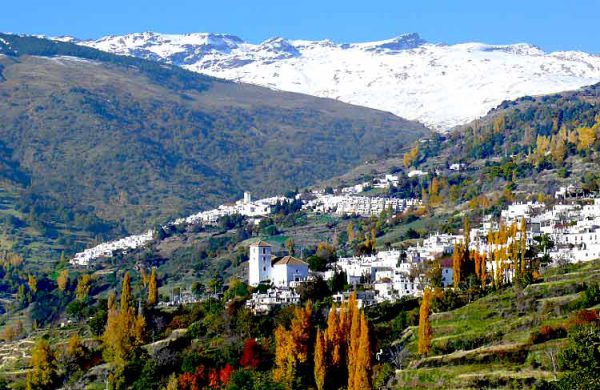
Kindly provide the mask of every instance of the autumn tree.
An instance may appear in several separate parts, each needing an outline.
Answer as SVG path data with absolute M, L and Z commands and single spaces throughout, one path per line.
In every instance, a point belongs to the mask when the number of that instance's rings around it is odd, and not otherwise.
M 305 307 L 296 308 L 290 326 L 289 330 L 280 324 L 275 331 L 275 362 L 274 379 L 282 383 L 288 389 L 292 389 L 300 371 L 305 371 L 309 358 L 309 349 L 312 343 L 311 336 L 311 326 L 312 304 L 309 300 Z
M 440 184 L 437 178 L 435 177 L 434 177 L 431 182 L 429 188 L 429 203 L 433 206 L 438 206 L 441 201 L 441 197 L 439 196 L 440 188 Z
M 352 221 L 349 221 L 348 225 L 347 226 L 347 230 L 348 242 L 350 242 L 354 241 L 355 238 L 354 225 Z
M 547 137 L 542 135 L 538 135 L 536 142 L 536 147 L 535 154 L 538 160 L 538 161 L 544 157 L 550 150 L 550 139 Z
M 453 282 L 454 288 L 458 288 L 460 286 L 462 274 L 461 273 L 463 266 L 462 267 L 463 255 L 463 245 L 460 243 L 455 243 L 454 248 L 452 259 L 453 261 Z
M 90 275 L 88 274 L 84 274 L 79 277 L 77 284 L 76 291 L 76 298 L 81 301 L 83 301 L 88 297 L 91 290 L 92 279 Z
M 352 388 L 355 390 L 365 390 L 372 389 L 372 372 L 371 349 L 369 332 L 368 321 L 363 311 L 359 316 L 360 328 L 359 339 L 356 361 L 354 377 L 354 385 Z
M 109 302 L 108 306 L 109 310 L 106 327 L 102 339 L 104 346 L 104 357 L 106 361 L 112 363 L 113 372 L 111 373 L 110 382 L 117 388 L 121 387 L 124 382 L 123 374 L 126 366 L 131 359 L 133 353 L 144 341 L 145 320 L 141 312 L 136 313 L 134 309 L 130 304 L 131 298 L 131 279 L 128 272 L 125 272 L 121 290 L 120 304 L 117 309 L 114 295 L 109 296 Z
M 426 288 L 423 295 L 422 301 L 420 307 L 419 318 L 418 341 L 418 353 L 422 355 L 426 355 L 431 351 L 432 328 L 430 320 L 431 290 L 428 288 Z
M 18 319 L 18 321 L 11 325 L 5 325 L 1 335 L 2 340 L 7 341 L 13 341 L 17 339 L 23 335 L 23 330 L 24 330 L 22 321 Z
M 336 257 L 336 249 L 333 245 L 326 242 L 320 242 L 317 247 L 315 254 L 320 258 L 324 260 L 328 263 L 335 261 Z
M 142 267 L 140 270 L 140 281 L 141 281 L 144 288 L 147 288 L 149 283 L 150 277 L 145 269 L 145 268 Z
M 523 277 L 526 272 L 526 262 L 527 240 L 527 228 L 526 219 L 522 218 L 519 229 L 520 235 L 519 247 L 520 257 L 520 273 Z
M 463 258 L 463 264 L 467 269 L 469 272 L 469 268 L 468 264 L 470 259 L 469 251 L 470 243 L 470 231 L 471 231 L 469 218 L 465 217 L 464 219 L 463 234 L 464 247 Z M 467 276 L 466 274 L 465 277 Z
M 169 379 L 165 388 L 164 386 L 164 390 L 180 390 L 178 381 L 177 376 L 174 372 L 169 378 Z
M 354 388 L 356 375 L 357 359 L 359 350 L 360 336 L 360 312 L 357 305 L 356 294 L 352 293 L 349 299 L 348 306 L 348 319 L 350 332 L 348 336 L 347 356 L 348 372 L 348 390 L 359 390 Z
M 132 298 L 131 281 L 131 277 L 129 273 L 130 272 L 126 272 L 122 283 L 122 287 L 120 299 L 120 310 L 128 310 Z
M 480 253 L 477 251 L 472 251 L 471 256 L 472 260 L 475 266 L 475 273 L 480 283 L 482 288 L 485 287 L 486 283 L 487 276 L 486 269 L 486 257 L 484 253 Z
M 60 364 L 64 369 L 66 371 L 66 375 L 70 376 L 77 370 L 81 368 L 82 361 L 85 356 L 85 349 L 82 340 L 78 333 L 74 333 L 74 334 L 70 336 L 63 348 L 62 352 L 60 356 Z
M 318 390 L 323 390 L 325 386 L 325 380 L 327 368 L 326 355 L 326 344 L 324 335 L 323 331 L 319 330 L 317 332 L 315 348 L 314 357 L 314 371 L 315 383 Z
M 335 366 L 339 366 L 342 362 L 342 353 L 343 343 L 345 343 L 344 332 L 339 313 L 338 312 L 337 307 L 334 303 L 329 311 L 327 322 L 327 327 L 325 335 L 325 339 L 327 344 L 328 350 L 331 351 L 331 363 Z
M 239 363 L 240 366 L 246 368 L 258 368 L 262 362 L 262 347 L 257 343 L 255 339 L 251 338 L 245 341 L 243 351 Z
M 588 151 L 592 146 L 595 141 L 596 137 L 594 129 L 590 127 L 582 127 L 577 130 L 578 134 L 578 138 L 577 151 Z
M 69 273 L 67 269 L 63 269 L 59 274 L 57 278 L 57 284 L 58 288 L 62 293 L 66 290 L 68 283 L 68 277 Z
M 37 279 L 33 274 L 29 274 L 28 277 L 28 287 L 32 294 L 35 294 L 37 291 Z
M 551 150 L 551 154 L 554 161 L 558 166 L 562 166 L 563 163 L 567 155 L 567 148 L 565 140 L 561 138 L 553 139 Z
M 28 390 L 32 390 L 53 388 L 55 380 L 55 367 L 56 365 L 54 353 L 46 339 L 40 337 L 36 342 L 31 352 L 31 369 L 27 372 L 26 381 L 26 387 Z
M 405 168 L 409 168 L 417 159 L 419 155 L 419 149 L 418 145 L 415 145 L 409 152 L 404 154 L 403 161 Z
M 158 301 L 158 292 L 157 277 L 157 273 L 156 268 L 152 268 L 152 269 L 148 284 L 148 293 L 147 304 L 151 306 L 157 305 Z

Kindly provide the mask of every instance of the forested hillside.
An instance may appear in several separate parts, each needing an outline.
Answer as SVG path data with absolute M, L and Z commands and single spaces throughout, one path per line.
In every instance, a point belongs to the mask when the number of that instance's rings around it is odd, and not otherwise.
M 577 91 L 538 97 L 525 97 L 512 102 L 505 102 L 483 118 L 456 130 L 446 138 L 438 137 L 429 142 L 415 147 L 412 154 L 405 155 L 404 162 L 406 166 L 417 166 L 432 169 L 446 169 L 452 164 L 464 164 L 461 171 L 438 177 L 441 196 L 456 201 L 473 201 L 473 206 L 487 202 L 479 196 L 484 195 L 490 200 L 496 200 L 501 196 L 505 202 L 518 198 L 553 195 L 558 186 L 572 184 L 589 191 L 599 190 L 600 178 L 597 168 L 600 146 L 600 83 Z
M 368 159 L 396 152 L 429 131 L 421 125 L 389 114 L 323 99 L 223 81 L 185 71 L 179 68 L 138 59 L 113 55 L 88 48 L 36 38 L 1 34 L 0 39 L 0 136 L 2 143 L 2 162 L 11 169 L 3 171 L 5 200 L 2 212 L 10 221 L 10 229 L 3 236 L 3 247 L 35 256 L 55 254 L 62 248 L 70 252 L 82 247 L 92 238 L 102 239 L 129 231 L 137 231 L 196 210 L 237 198 L 245 189 L 260 195 L 279 193 L 339 174 Z M 41 251 L 39 241 L 51 239 Z

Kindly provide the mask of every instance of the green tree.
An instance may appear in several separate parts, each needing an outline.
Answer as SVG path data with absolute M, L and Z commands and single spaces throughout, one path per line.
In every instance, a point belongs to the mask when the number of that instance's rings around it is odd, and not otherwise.
M 558 382 L 558 387 L 562 389 L 578 389 L 583 390 L 600 388 L 600 352 L 600 326 L 596 324 L 592 324 L 576 328 L 570 332 L 568 345 L 559 356 L 559 368 L 565 372 L 560 378 Z

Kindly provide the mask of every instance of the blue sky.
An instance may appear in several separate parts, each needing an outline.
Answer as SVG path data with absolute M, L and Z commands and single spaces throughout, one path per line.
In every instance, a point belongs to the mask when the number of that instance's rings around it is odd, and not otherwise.
M 330 1 L 326 0 L 280 1 L 174 0 L 21 0 L 3 2 L 0 12 L 0 31 L 31 34 L 71 35 L 83 38 L 96 38 L 105 35 L 147 31 L 174 33 L 199 32 L 224 32 L 233 34 L 251 42 L 259 42 L 269 37 L 280 36 L 292 39 L 331 39 L 337 42 L 352 42 L 385 39 L 407 32 L 417 32 L 427 41 L 451 43 L 474 41 L 493 43 L 531 42 L 549 51 L 572 49 L 600 53 L 600 42 L 598 28 L 600 24 L 600 0 L 545 0 L 462 1 L 458 0 L 394 0 Z

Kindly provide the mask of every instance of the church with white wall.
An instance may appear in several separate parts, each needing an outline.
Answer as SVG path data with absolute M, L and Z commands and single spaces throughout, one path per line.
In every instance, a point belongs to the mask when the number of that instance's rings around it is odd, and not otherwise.
M 257 286 L 262 282 L 271 281 L 275 287 L 289 287 L 296 282 L 300 282 L 306 280 L 308 276 L 308 264 L 305 262 L 292 256 L 286 256 L 280 259 L 274 258 L 271 245 L 263 241 L 259 241 L 250 245 L 248 283 L 252 286 Z

